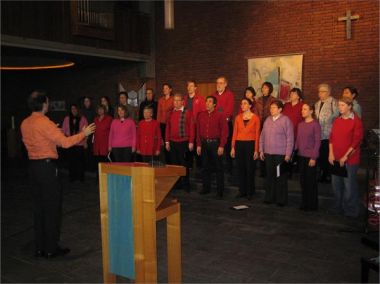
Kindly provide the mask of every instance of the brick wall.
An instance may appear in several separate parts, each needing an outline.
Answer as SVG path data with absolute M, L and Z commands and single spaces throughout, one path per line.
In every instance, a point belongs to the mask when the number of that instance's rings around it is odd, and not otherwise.
M 303 89 L 307 100 L 317 101 L 317 85 L 323 82 L 331 84 L 334 97 L 340 97 L 341 89 L 346 85 L 355 85 L 360 93 L 358 99 L 364 111 L 363 117 L 366 128 L 378 127 L 379 101 L 379 4 L 377 0 L 372 1 L 293 1 L 189 2 L 175 1 L 175 30 L 164 30 L 163 11 L 162 3 L 156 6 L 156 75 L 157 89 L 165 81 L 171 82 L 176 90 L 184 92 L 186 79 L 193 78 L 199 82 L 213 82 L 218 75 L 223 74 L 228 77 L 231 88 L 239 98 L 248 82 L 247 67 L 247 58 L 279 54 L 304 53 L 303 72 Z M 360 19 L 352 23 L 352 40 L 347 40 L 345 34 L 345 23 L 338 21 L 338 17 L 344 16 L 347 10 L 360 15 Z

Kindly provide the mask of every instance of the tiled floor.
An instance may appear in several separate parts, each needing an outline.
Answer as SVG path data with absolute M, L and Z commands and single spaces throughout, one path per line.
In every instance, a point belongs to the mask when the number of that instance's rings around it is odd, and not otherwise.
M 262 179 L 257 177 L 257 193 L 252 201 L 236 200 L 237 187 L 229 186 L 223 200 L 215 200 L 213 192 L 208 196 L 200 196 L 195 189 L 190 193 L 179 191 L 171 193 L 180 200 L 182 211 L 182 254 L 183 282 L 291 282 L 360 282 L 360 256 L 375 256 L 377 252 L 361 244 L 360 240 L 363 235 L 363 223 L 326 213 L 332 201 L 332 193 L 330 185 L 321 185 L 320 190 L 320 211 L 312 213 L 303 212 L 298 209 L 300 198 L 299 187 L 296 175 L 289 183 L 289 206 L 282 208 L 262 203 L 263 192 Z M 3 176 L 2 189 L 2 249 L 1 278 L 2 282 L 42 282 L 97 283 L 102 282 L 102 269 L 98 188 L 94 177 L 87 177 L 85 183 L 69 183 L 64 174 L 62 180 L 64 187 L 64 212 L 61 239 L 63 243 L 71 248 L 71 253 L 65 257 L 53 260 L 37 259 L 33 257 L 32 208 L 25 169 L 10 167 Z M 158 269 L 160 282 L 166 282 L 166 234 L 164 221 L 157 224 L 158 250 Z M 232 211 L 230 207 L 238 204 L 246 204 L 251 207 L 244 211 Z M 371 272 L 370 279 L 373 283 L 378 281 L 378 274 Z M 231 185 L 231 177 L 227 174 L 226 183 Z M 200 183 L 194 183 L 194 187 L 200 188 Z M 127 279 L 119 278 L 120 283 Z

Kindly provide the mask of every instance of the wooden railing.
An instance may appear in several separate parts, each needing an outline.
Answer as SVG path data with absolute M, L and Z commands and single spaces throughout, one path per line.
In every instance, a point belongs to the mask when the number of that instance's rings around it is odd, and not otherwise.
M 95 47 L 101 49 L 106 49 L 148 55 L 151 51 L 152 23 L 151 25 L 152 18 L 150 14 L 144 13 L 126 5 L 127 2 L 109 1 L 110 3 L 101 7 L 102 11 L 98 6 L 92 6 L 93 2 L 103 3 L 98 1 L 91 1 L 87 10 L 87 4 L 83 1 L 2 1 L 1 6 L 1 34 L 22 38 L 42 40 L 61 43 Z
M 74 35 L 78 35 L 109 40 L 114 40 L 114 1 L 100 1 L 78 0 L 72 0 L 70 4 L 71 6 L 71 22 L 72 32 Z
M 114 7 L 113 2 L 106 2 L 83 0 L 71 1 L 73 2 L 77 2 L 76 7 L 77 5 L 77 18 L 79 23 L 85 25 L 104 28 L 109 29 L 113 29 L 114 23 L 114 10 L 113 12 Z

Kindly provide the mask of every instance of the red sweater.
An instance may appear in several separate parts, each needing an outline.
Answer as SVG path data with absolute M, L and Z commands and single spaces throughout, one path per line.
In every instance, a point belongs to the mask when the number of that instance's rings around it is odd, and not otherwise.
M 213 93 L 212 96 L 214 96 L 217 100 L 217 105 L 215 109 L 219 112 L 222 112 L 227 119 L 232 119 L 233 115 L 234 107 L 234 95 L 229 89 L 225 89 L 225 90 L 220 96 L 218 92 Z
M 173 96 L 171 96 L 167 99 L 165 99 L 165 96 L 162 96 L 158 101 L 157 120 L 159 123 L 166 124 L 168 117 L 168 116 L 170 112 L 173 108 Z
M 93 151 L 94 155 L 99 156 L 106 156 L 108 153 L 108 143 L 110 128 L 112 121 L 113 120 L 111 116 L 107 115 L 106 114 L 100 122 L 99 117 L 96 117 L 94 120 L 95 126 L 96 124 L 96 129 L 94 133 L 94 138 Z
M 340 117 L 336 118 L 333 124 L 330 136 L 330 143 L 332 143 L 335 160 L 341 159 L 351 146 L 354 150 L 348 158 L 347 164 L 352 165 L 356 165 L 360 163 L 360 146 L 363 136 L 363 129 L 362 122 L 358 116 L 355 113 L 353 118 L 344 119 Z
M 161 133 L 159 123 L 155 120 L 147 121 L 143 120 L 139 122 L 137 132 L 136 150 L 140 152 L 141 155 L 153 155 L 155 152 L 160 150 L 161 140 Z
M 180 142 L 187 141 L 192 144 L 194 141 L 195 126 L 193 120 L 191 112 L 185 109 L 185 113 L 184 132 L 184 137 L 180 137 L 180 119 L 182 112 L 181 110 L 175 110 L 175 109 L 170 112 L 166 125 L 165 141 L 167 142 L 171 141 L 176 142 Z
M 201 96 L 196 94 L 193 98 L 192 111 L 191 111 L 192 113 L 194 122 L 196 121 L 198 114 L 206 109 L 205 104 L 205 98 Z M 189 94 L 184 97 L 184 106 L 187 107 L 187 103 L 189 98 Z
M 228 131 L 228 127 L 225 115 L 215 110 L 210 113 L 206 111 L 199 113 L 197 123 L 197 145 L 200 146 L 202 140 L 207 139 L 220 139 L 219 147 L 224 147 L 227 141 Z
M 283 114 L 287 116 L 291 121 L 293 125 L 294 133 L 295 134 L 294 136 L 296 139 L 297 135 L 297 132 L 298 124 L 303 121 L 302 115 L 301 113 L 303 104 L 302 102 L 298 102 L 297 104 L 293 106 L 291 102 L 287 102 L 289 103 L 285 103 L 283 110 Z

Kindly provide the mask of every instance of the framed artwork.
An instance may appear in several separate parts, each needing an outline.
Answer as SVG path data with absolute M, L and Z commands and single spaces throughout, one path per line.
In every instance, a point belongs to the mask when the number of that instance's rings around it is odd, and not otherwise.
M 290 55 L 285 55 L 251 58 L 248 59 L 248 85 L 254 88 L 258 97 L 262 96 L 261 89 L 262 82 L 268 81 L 272 83 L 274 88 L 272 95 L 284 101 L 289 101 L 289 91 L 295 87 L 302 89 L 302 74 L 303 54 L 292 54 Z
M 52 111 L 66 111 L 66 105 L 65 101 L 50 101 L 49 104 L 49 110 Z

